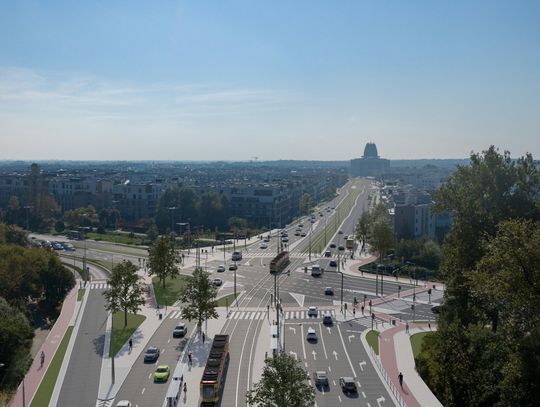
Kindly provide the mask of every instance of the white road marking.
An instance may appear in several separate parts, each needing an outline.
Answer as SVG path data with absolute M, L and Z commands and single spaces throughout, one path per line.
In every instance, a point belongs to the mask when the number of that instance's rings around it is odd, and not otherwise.
M 364 398 L 367 398 L 366 395 L 364 391 L 361 392 Z
M 304 361 L 306 358 L 305 341 L 304 336 L 303 325 L 301 325 L 301 338 L 303 353 Z
M 329 372 L 333 371 L 332 370 L 330 365 L 328 368 Z M 334 383 L 335 385 L 335 380 Z
M 348 354 L 342 334 L 340 328 L 338 324 L 338 330 L 343 347 L 347 358 L 350 365 L 351 369 L 353 373 L 353 377 L 357 377 L 357 375 L 355 371 L 352 363 Z
M 366 365 L 366 361 L 361 361 L 363 362 L 359 362 L 359 365 L 362 371 L 364 370 L 363 366 Z
M 341 403 L 342 401 L 341 396 L 338 395 L 339 402 Z
M 327 353 L 325 345 L 324 338 L 322 332 L 322 327 L 321 323 L 318 323 L 321 335 L 321 341 L 323 346 L 323 350 L 325 355 L 325 358 L 328 359 Z
M 378 398 L 377 397 L 377 402 L 379 407 L 381 406 L 381 403 L 385 402 L 385 398 L 382 396 Z
M 293 327 L 289 327 L 289 329 L 293 331 L 293 335 L 296 335 L 296 328 Z
M 171 339 L 169 338 L 167 342 L 168 343 L 170 343 Z
M 338 355 L 337 357 L 338 354 L 334 349 L 333 354 L 334 355 L 336 362 L 338 359 Z
M 315 361 L 316 359 L 316 351 L 314 350 L 313 349 L 312 354 Z
M 143 388 L 141 392 L 141 394 L 144 394 L 145 390 L 145 388 Z
M 334 387 L 335 386 L 337 385 L 335 380 L 333 380 Z
M 152 373 L 150 373 L 148 377 L 150 379 L 152 377 Z
M 328 332 L 331 336 L 331 328 L 329 327 L 327 327 Z
M 355 335 L 349 335 L 348 338 L 349 342 L 351 342 L 351 338 L 355 338 Z

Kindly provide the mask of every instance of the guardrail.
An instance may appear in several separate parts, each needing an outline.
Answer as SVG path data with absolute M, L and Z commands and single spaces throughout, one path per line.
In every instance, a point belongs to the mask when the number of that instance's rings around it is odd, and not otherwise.
M 381 374 L 388 386 L 398 404 L 399 407 L 406 407 L 406 404 L 397 388 L 395 386 L 390 378 L 386 372 L 379 357 L 370 346 L 368 346 L 369 350 L 377 368 Z

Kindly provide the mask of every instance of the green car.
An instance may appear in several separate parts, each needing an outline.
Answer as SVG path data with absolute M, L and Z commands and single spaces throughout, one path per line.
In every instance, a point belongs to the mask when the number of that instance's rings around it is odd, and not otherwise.
M 170 369 L 168 365 L 161 365 L 157 367 L 157 368 L 154 375 L 154 382 L 165 382 L 168 380 L 170 373 Z

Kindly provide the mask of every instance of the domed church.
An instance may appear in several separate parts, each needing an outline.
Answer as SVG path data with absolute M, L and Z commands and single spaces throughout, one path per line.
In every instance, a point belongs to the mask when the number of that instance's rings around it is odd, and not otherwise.
M 351 160 L 351 176 L 377 176 L 388 171 L 390 166 L 390 160 L 380 158 L 375 143 L 369 142 L 365 145 L 363 157 Z

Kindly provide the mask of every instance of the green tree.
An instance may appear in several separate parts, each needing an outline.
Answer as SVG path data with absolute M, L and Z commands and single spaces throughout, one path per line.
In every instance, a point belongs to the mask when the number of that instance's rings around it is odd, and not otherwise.
M 30 351 L 34 334 L 30 324 L 25 314 L 18 309 L 9 305 L 5 299 L 0 296 L 0 338 L 0 360 L 5 365 L 0 370 L 0 388 L 10 390 L 15 389 L 22 379 L 28 369 L 30 361 Z
M 238 233 L 243 230 L 245 230 L 248 228 L 248 224 L 247 220 L 239 217 L 232 217 L 228 219 L 228 225 L 230 229 L 233 233 Z
M 200 268 L 196 268 L 192 274 L 192 278 L 187 281 L 180 294 L 180 300 L 184 305 L 182 312 L 182 318 L 186 319 L 190 321 L 197 320 L 197 325 L 200 329 L 203 321 L 212 318 L 217 318 L 218 314 L 216 310 L 217 303 L 216 302 L 217 291 L 209 279 L 210 274 Z
M 156 239 L 157 239 L 159 235 L 159 231 L 155 223 L 152 223 L 146 232 L 147 237 L 150 242 L 154 243 Z
M 167 277 L 174 278 L 179 275 L 179 270 L 177 264 L 177 255 L 174 242 L 169 236 L 159 236 L 156 240 L 148 249 L 149 253 L 148 262 L 149 270 L 149 274 L 158 276 L 163 288 L 165 287 L 165 280 Z
M 309 193 L 305 193 L 301 196 L 299 204 L 300 214 L 305 215 L 309 213 L 313 205 L 313 201 L 311 196 Z
M 164 194 L 159 198 L 155 222 L 162 234 L 172 227 L 176 229 L 175 224 L 179 222 L 187 222 L 189 218 L 191 224 L 198 224 L 199 215 L 198 208 L 199 198 L 192 189 L 176 187 L 166 190 Z M 171 210 L 168 208 L 175 208 L 177 209 Z
M 394 234 L 392 225 L 389 219 L 385 217 L 378 217 L 373 220 L 370 229 L 370 233 L 368 238 L 368 242 L 373 249 L 378 253 L 379 257 L 379 261 L 382 262 L 384 257 L 388 251 L 394 246 Z
M 247 405 L 256 405 L 260 407 L 310 407 L 315 405 L 315 397 L 313 388 L 308 382 L 309 376 L 296 359 L 286 353 L 281 353 L 273 358 L 266 358 L 265 363 L 260 382 L 254 384 L 253 390 L 249 391 L 246 396 Z
M 356 226 L 356 239 L 362 242 L 362 249 L 364 249 L 366 243 L 369 236 L 371 221 L 370 217 L 369 212 L 366 211 L 362 213 Z
M 127 326 L 127 320 L 128 312 L 135 313 L 139 311 L 141 305 L 145 303 L 143 286 L 137 273 L 137 266 L 131 262 L 124 260 L 113 268 L 111 275 L 108 281 L 110 288 L 104 294 L 107 303 L 106 309 L 115 313 L 120 311 L 124 311 L 124 326 Z
M 55 253 L 50 253 L 46 263 L 40 270 L 39 275 L 43 289 L 43 293 L 48 306 L 55 307 L 60 304 L 75 284 L 75 279 L 73 275 L 61 262 L 59 257 Z

